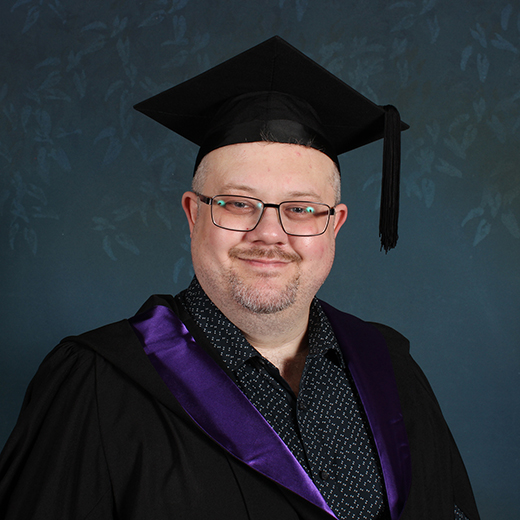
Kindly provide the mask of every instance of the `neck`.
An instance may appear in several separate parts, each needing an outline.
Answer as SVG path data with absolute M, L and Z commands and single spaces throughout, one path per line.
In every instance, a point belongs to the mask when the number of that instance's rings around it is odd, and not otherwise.
M 294 305 L 283 311 L 271 314 L 257 314 L 247 310 L 240 306 L 229 303 L 220 308 L 224 315 L 241 330 L 248 342 L 264 357 L 276 366 L 282 376 L 289 384 L 294 392 L 298 393 L 299 385 L 308 351 L 308 340 L 307 333 L 310 308 L 310 304 L 301 309 Z
M 282 348 L 286 350 L 290 344 L 294 353 L 300 350 L 300 344 L 304 342 L 308 326 L 310 307 L 310 303 L 304 306 L 294 304 L 281 311 L 265 314 L 252 312 L 234 301 L 228 299 L 218 302 L 214 302 L 228 319 L 241 330 L 245 337 L 255 348 L 259 349 L 276 351 Z
M 307 330 L 293 338 L 288 338 L 288 341 L 284 343 L 278 343 L 276 347 L 265 342 L 265 338 L 256 339 L 249 337 L 245 334 L 246 338 L 264 358 L 268 359 L 273 365 L 277 367 L 281 375 L 287 382 L 295 394 L 298 395 L 300 382 L 309 348 Z

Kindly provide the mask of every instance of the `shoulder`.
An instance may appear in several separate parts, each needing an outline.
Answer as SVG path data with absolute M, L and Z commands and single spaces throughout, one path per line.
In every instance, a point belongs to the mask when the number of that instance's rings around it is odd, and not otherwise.
M 47 395 L 52 394 L 56 391 L 62 389 L 64 385 L 69 385 L 73 381 L 82 381 L 84 384 L 91 373 L 92 375 L 92 368 L 95 361 L 95 354 L 92 352 L 71 340 L 65 340 L 58 345 L 44 358 L 28 388 L 24 403 L 24 405 L 37 395 L 41 399 L 40 389 L 45 387 Z
M 129 319 L 123 319 L 91 330 L 78 335 L 65 338 L 57 348 L 58 350 L 66 345 L 79 351 L 83 349 L 91 355 L 96 355 L 125 372 L 135 372 L 142 364 L 147 365 L 146 360 L 147 358 L 142 345 Z M 153 295 L 145 302 L 137 312 L 136 316 L 154 307 L 163 306 L 176 311 L 173 307 L 174 299 L 170 296 Z
M 365 321 L 357 317 L 339 310 L 324 302 L 320 302 L 332 326 L 340 345 L 347 346 L 349 355 L 363 361 L 371 371 L 374 367 L 385 367 L 393 372 L 400 394 L 410 391 L 410 388 L 427 387 L 424 376 L 410 354 L 410 344 L 407 338 L 392 327 L 379 323 Z M 388 364 L 383 361 L 386 357 Z
M 151 367 L 141 344 L 128 320 L 124 319 L 90 330 L 78 335 L 66 337 L 44 358 L 27 390 L 23 406 L 35 400 L 41 403 L 42 398 L 49 400 L 58 393 L 62 394 L 65 387 L 77 394 L 81 389 L 84 395 L 94 395 L 86 387 L 92 390 L 91 380 L 99 376 L 99 368 L 104 374 L 108 369 L 127 376 L 144 384 L 155 379 L 155 373 Z M 168 305 L 166 298 L 151 297 L 141 309 L 145 309 L 151 305 Z
M 380 323 L 365 321 L 353 315 L 340 310 L 323 301 L 319 300 L 320 305 L 325 312 L 335 329 L 341 328 L 345 329 L 349 329 L 368 339 L 378 337 L 383 338 L 391 354 L 402 356 L 409 356 L 410 346 L 408 339 L 399 332 L 391 327 Z
M 391 354 L 405 356 L 410 353 L 410 342 L 405 336 L 390 326 L 375 322 L 364 322 L 378 330 L 383 336 Z
M 114 347 L 122 341 L 133 341 L 135 335 L 128 319 L 124 319 L 101 326 L 78 335 L 67 337 L 63 339 L 58 347 L 65 344 L 81 346 L 100 353 Z M 152 295 L 146 301 L 137 311 L 136 315 L 143 313 L 154 307 L 161 306 L 169 308 L 176 313 L 178 305 L 173 297 L 169 295 Z

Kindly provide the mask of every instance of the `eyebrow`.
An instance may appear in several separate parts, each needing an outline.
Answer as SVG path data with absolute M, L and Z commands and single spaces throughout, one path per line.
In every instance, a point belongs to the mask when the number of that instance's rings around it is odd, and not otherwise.
M 256 195 L 255 193 L 255 189 L 247 185 L 229 183 L 223 185 L 221 189 L 223 194 L 227 193 L 227 190 L 235 191 L 244 191 L 252 196 Z M 292 200 L 292 198 L 299 199 L 304 199 L 306 198 L 312 200 L 321 198 L 316 192 L 312 191 L 292 191 L 285 196 L 289 197 L 285 200 Z

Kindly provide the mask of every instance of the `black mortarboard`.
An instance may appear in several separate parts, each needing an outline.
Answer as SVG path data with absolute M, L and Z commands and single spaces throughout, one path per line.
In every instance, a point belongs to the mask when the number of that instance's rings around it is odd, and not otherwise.
M 231 144 L 264 140 L 303 144 L 314 147 L 327 155 L 340 167 L 336 156 L 384 137 L 383 177 L 380 220 L 380 232 L 382 247 L 387 251 L 396 245 L 399 202 L 400 131 L 409 127 L 400 121 L 398 110 L 391 106 L 379 107 L 279 37 L 274 37 L 199 75 L 138 104 L 133 107 L 201 147 L 195 167 L 207 153 L 217 148 Z

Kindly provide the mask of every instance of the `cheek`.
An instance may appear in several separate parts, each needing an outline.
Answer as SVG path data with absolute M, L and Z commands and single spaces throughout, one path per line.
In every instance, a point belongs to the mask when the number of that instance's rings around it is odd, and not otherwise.
M 214 254 L 216 254 L 214 236 L 213 230 L 207 226 L 207 223 L 201 220 L 197 220 L 193 229 L 191 239 L 191 247 L 193 263 L 195 268 L 200 267 L 207 268 L 212 262 L 212 250 Z
M 319 237 L 313 237 L 306 239 L 306 243 L 302 244 L 301 255 L 313 261 L 319 261 L 324 260 L 334 254 L 334 241 L 327 236 L 323 236 Z
M 215 263 L 219 264 L 225 261 L 228 257 L 228 251 L 240 241 L 242 234 L 222 229 L 217 227 L 210 221 L 208 222 L 197 222 L 192 233 L 192 251 L 199 256 L 200 260 L 204 260 L 209 263 Z

